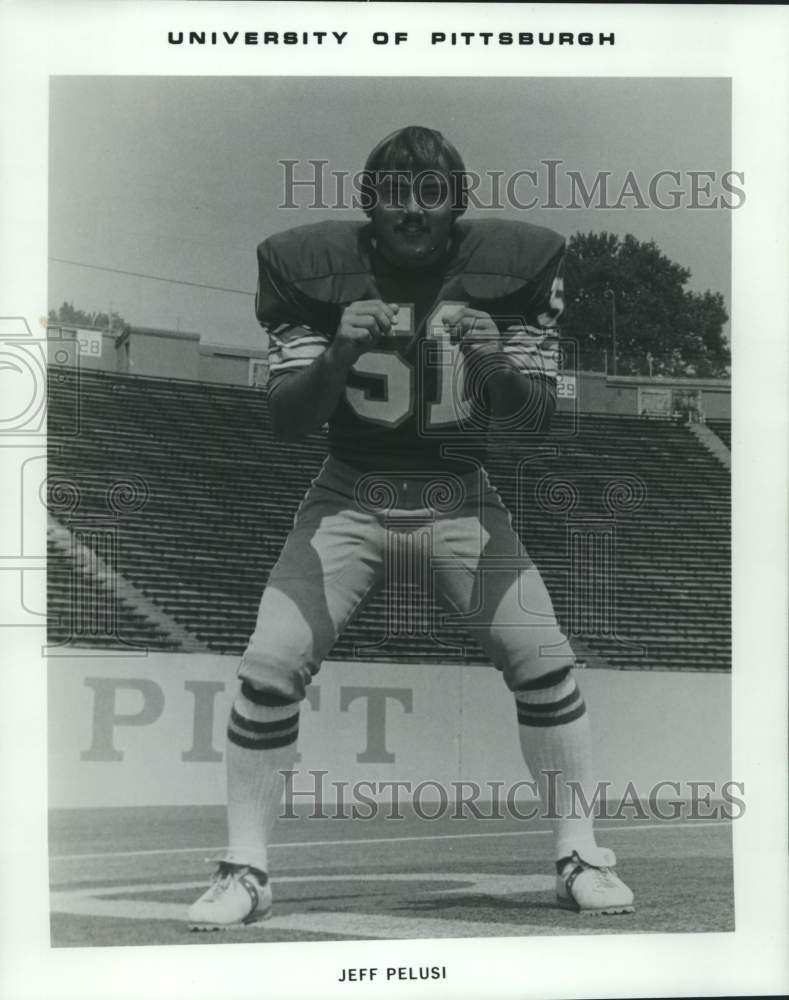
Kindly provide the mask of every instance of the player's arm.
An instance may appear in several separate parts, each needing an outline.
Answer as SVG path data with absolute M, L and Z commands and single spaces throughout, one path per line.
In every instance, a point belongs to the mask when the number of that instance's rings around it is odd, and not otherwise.
M 544 270 L 536 283 L 528 313 L 523 322 L 512 324 L 501 330 L 493 318 L 484 312 L 463 308 L 459 317 L 460 343 L 473 383 L 483 386 L 487 404 L 492 418 L 524 431 L 542 432 L 548 429 L 556 404 L 556 380 L 558 369 L 558 347 L 556 323 L 563 310 L 563 253 L 559 253 Z
M 538 433 L 547 430 L 555 407 L 555 378 L 547 377 L 541 367 L 527 368 L 532 362 L 532 357 L 525 361 L 526 350 L 521 339 L 524 335 L 531 338 L 532 334 L 525 334 L 522 326 L 502 332 L 489 314 L 464 307 L 453 325 L 459 326 L 460 345 L 468 371 L 467 382 L 481 392 L 492 419 L 505 424 L 511 429 Z
M 524 323 L 518 323 L 508 327 L 502 334 L 503 350 L 530 389 L 528 405 L 524 411 L 529 429 L 539 432 L 547 431 L 556 407 L 556 392 L 560 355 L 557 325 L 564 310 L 564 276 L 565 252 L 563 248 L 548 262 L 535 283 L 534 292 Z
M 343 312 L 339 326 L 333 338 L 304 327 L 284 327 L 270 332 L 270 375 L 268 402 L 274 435 L 281 440 L 295 441 L 319 430 L 332 415 L 346 386 L 349 371 L 360 355 L 373 348 L 381 337 L 389 333 L 397 308 L 377 300 L 366 300 L 350 304 Z

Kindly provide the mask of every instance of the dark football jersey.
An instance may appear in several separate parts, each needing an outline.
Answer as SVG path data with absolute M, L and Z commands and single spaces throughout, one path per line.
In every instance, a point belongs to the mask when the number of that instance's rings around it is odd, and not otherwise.
M 437 264 L 414 270 L 395 268 L 376 252 L 372 225 L 349 222 L 318 223 L 276 234 L 258 246 L 259 279 L 255 312 L 269 334 L 269 365 L 271 385 L 309 365 L 325 350 L 337 330 L 343 309 L 353 301 L 376 298 L 399 306 L 396 327 L 371 350 L 361 356 L 350 371 L 345 389 L 329 421 L 329 449 L 335 457 L 362 470 L 406 472 L 444 469 L 461 473 L 484 459 L 489 407 L 484 393 L 471 382 L 455 336 L 442 320 L 447 311 L 464 304 L 492 315 L 500 330 L 504 353 L 525 378 L 538 378 L 555 385 L 558 356 L 555 325 L 563 307 L 563 238 L 551 230 L 519 222 L 469 221 L 456 223 L 448 252 Z

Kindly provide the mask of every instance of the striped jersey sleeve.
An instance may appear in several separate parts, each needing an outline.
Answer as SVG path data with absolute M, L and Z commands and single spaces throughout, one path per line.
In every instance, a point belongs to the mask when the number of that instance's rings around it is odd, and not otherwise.
M 518 369 L 525 374 L 540 374 L 556 381 L 560 363 L 560 356 L 557 323 L 564 310 L 564 259 L 562 255 L 548 267 L 541 277 L 530 314 L 524 321 L 507 326 L 502 333 L 502 343 L 503 351 Z
M 323 333 L 303 325 L 282 324 L 272 327 L 266 327 L 269 339 L 269 375 L 273 376 L 306 368 L 329 347 L 329 338 Z
M 527 375 L 540 374 L 555 380 L 558 374 L 560 357 L 557 330 L 540 330 L 527 326 L 509 327 L 502 335 L 503 351 L 519 371 Z

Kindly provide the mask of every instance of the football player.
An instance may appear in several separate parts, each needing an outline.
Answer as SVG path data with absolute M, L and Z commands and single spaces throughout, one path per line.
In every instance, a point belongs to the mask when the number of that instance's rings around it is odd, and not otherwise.
M 564 241 L 557 233 L 520 222 L 461 220 L 466 208 L 465 167 L 458 152 L 438 131 L 408 126 L 386 137 L 367 158 L 361 189 L 368 222 L 322 222 L 276 234 L 259 245 L 256 311 L 270 338 L 269 410 L 275 435 L 294 441 L 328 424 L 329 455 L 303 501 L 262 596 L 256 626 L 239 668 L 240 685 L 230 716 L 227 739 L 229 849 L 206 892 L 191 906 L 187 918 L 192 929 L 228 929 L 263 919 L 271 909 L 268 844 L 283 792 L 282 771 L 294 768 L 301 699 L 343 629 L 384 580 L 406 546 L 428 559 L 437 597 L 448 610 L 468 616 L 476 636 L 513 694 L 523 756 L 545 802 L 552 800 L 557 903 L 583 913 L 632 912 L 634 895 L 615 873 L 613 851 L 596 846 L 592 819 L 573 810 L 572 782 L 592 801 L 589 719 L 573 673 L 574 653 L 557 623 L 548 594 L 483 466 L 491 420 L 496 432 L 526 434 L 547 429 L 554 408 L 557 367 L 556 323 L 562 311 Z

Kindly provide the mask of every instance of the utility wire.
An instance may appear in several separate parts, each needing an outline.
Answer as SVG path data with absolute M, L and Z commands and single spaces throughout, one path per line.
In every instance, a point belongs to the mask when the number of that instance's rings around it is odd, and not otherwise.
M 182 280 L 169 278 L 121 269 L 114 268 L 55 257 L 48 257 L 49 261 L 80 267 L 130 276 L 167 283 L 249 296 L 254 296 L 255 292 Z

